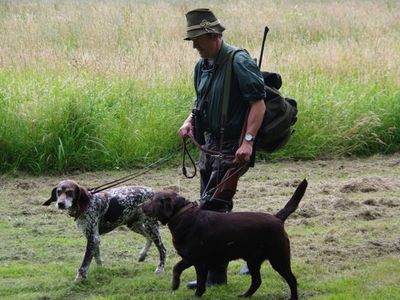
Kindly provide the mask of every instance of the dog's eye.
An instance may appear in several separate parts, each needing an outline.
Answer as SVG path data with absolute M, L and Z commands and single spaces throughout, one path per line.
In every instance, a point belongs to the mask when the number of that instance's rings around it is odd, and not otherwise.
M 66 191 L 66 195 L 69 197 L 72 197 L 73 194 L 72 191 Z

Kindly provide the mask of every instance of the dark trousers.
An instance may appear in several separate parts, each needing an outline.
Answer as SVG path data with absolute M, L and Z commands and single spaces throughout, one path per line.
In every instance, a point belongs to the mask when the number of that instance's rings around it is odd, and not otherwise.
M 239 165 L 233 164 L 233 158 L 238 148 L 238 139 L 225 141 L 221 147 L 219 147 L 219 140 L 208 136 L 204 148 L 222 152 L 221 154 L 233 156 L 230 158 L 220 158 L 209 155 L 202 152 L 200 157 L 199 166 L 201 180 L 200 203 L 202 209 L 224 212 L 230 212 L 233 207 L 233 198 L 236 192 L 237 184 L 239 179 L 249 168 L 249 164 Z M 227 283 L 227 270 L 228 262 L 216 266 L 210 269 L 207 278 L 208 285 Z
M 200 178 L 201 176 L 200 202 L 203 209 L 225 212 L 231 211 L 233 207 L 233 202 L 232 200 L 236 192 L 237 184 L 240 177 L 241 176 L 246 173 L 249 168 L 249 163 L 238 165 L 233 163 L 234 156 L 238 147 L 238 139 L 224 141 L 222 147 L 219 147 L 219 140 L 207 135 L 204 147 L 207 149 L 221 152 L 224 155 L 229 155 L 229 157 L 217 157 L 201 152 L 199 164 Z

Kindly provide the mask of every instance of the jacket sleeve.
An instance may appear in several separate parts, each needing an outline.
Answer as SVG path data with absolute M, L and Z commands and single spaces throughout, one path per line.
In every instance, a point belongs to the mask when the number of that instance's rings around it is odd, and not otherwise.
M 244 51 L 239 51 L 235 56 L 233 62 L 233 69 L 237 78 L 239 86 L 240 91 L 244 100 L 249 102 L 258 100 L 265 99 L 265 95 L 264 82 L 261 72 L 258 67 L 255 61 Z

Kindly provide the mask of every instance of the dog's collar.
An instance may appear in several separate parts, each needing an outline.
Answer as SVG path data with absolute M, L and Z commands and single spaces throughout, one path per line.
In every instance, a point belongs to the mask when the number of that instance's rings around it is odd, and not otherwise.
M 187 204 L 179 210 L 169 219 L 168 223 L 172 222 L 173 221 L 178 217 L 180 216 L 187 211 L 198 206 L 197 203 L 193 202 L 191 202 Z

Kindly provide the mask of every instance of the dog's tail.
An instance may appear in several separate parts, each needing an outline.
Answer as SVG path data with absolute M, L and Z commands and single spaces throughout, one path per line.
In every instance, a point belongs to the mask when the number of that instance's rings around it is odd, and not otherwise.
M 299 203 L 303 196 L 306 190 L 308 183 L 306 179 L 304 179 L 299 185 L 291 198 L 285 206 L 285 207 L 281 209 L 278 213 L 275 214 L 275 216 L 284 222 L 297 208 Z

